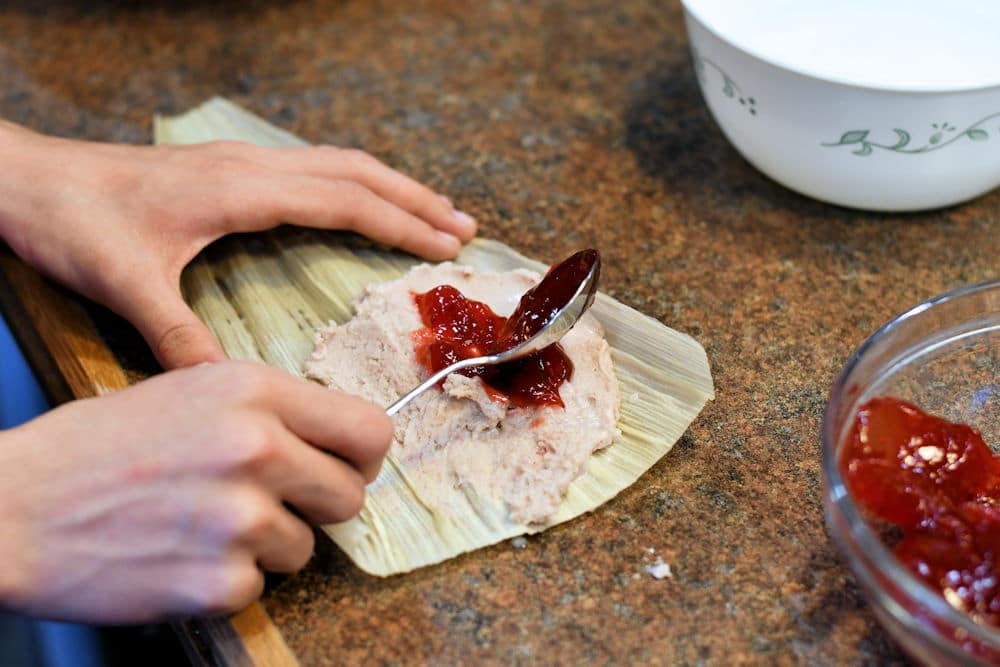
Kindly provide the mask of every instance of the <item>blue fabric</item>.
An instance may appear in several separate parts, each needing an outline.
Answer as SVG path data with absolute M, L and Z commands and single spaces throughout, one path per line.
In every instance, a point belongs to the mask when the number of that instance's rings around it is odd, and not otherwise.
M 0 655 L 6 656 L 3 664 L 13 667 L 29 666 L 62 667 L 98 667 L 102 664 L 96 631 L 88 626 L 34 621 L 11 615 L 0 615 Z M 0 429 L 11 428 L 31 419 L 48 409 L 47 401 L 16 344 L 5 321 L 0 316 Z
M 48 406 L 43 394 L 19 350 L 4 320 L 0 316 L 0 429 L 10 428 L 26 421 L 47 410 Z

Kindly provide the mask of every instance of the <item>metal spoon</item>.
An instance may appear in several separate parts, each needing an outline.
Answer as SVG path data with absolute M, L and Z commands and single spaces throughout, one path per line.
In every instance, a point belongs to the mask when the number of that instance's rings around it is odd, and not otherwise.
M 436 372 L 386 409 L 387 415 L 393 416 L 413 399 L 451 373 L 474 366 L 494 365 L 515 360 L 539 351 L 551 344 L 558 342 L 576 323 L 592 304 L 595 298 L 600 271 L 600 257 L 597 251 L 587 250 L 571 257 L 569 261 L 580 256 L 578 261 L 585 262 L 585 271 L 577 289 L 571 292 L 569 299 L 545 322 L 525 321 L 537 331 L 521 343 L 504 351 L 489 355 L 461 360 Z M 550 271 L 532 291 L 537 293 L 545 289 L 547 281 L 552 281 L 555 271 Z M 530 321 L 532 313 L 526 313 Z

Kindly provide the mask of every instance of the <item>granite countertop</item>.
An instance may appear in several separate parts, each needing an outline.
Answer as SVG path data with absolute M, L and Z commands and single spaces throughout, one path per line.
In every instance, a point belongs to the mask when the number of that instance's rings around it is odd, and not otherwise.
M 1000 251 L 1000 193 L 961 206 L 923 214 L 875 215 L 828 206 L 796 195 L 760 175 L 729 146 L 703 107 L 693 72 L 679 2 L 642 1 L 376 3 L 305 0 L 286 2 L 31 2 L 14 0 L 0 8 L 0 116 L 46 132 L 89 139 L 149 143 L 153 113 L 179 113 L 218 93 L 312 141 L 359 147 L 448 194 L 480 220 L 482 233 L 547 262 L 585 246 L 600 247 L 605 257 L 603 287 L 610 295 L 698 339 L 708 352 L 718 393 L 674 449 L 637 483 L 594 513 L 529 538 L 522 549 L 505 542 L 414 573 L 385 580 L 365 576 L 326 540 L 304 573 L 273 581 L 262 603 L 303 665 L 420 662 L 759 664 L 897 664 L 906 662 L 870 612 L 823 527 L 818 430 L 829 385 L 854 347 L 893 315 L 936 293 L 993 276 Z M 95 308 L 102 332 L 135 378 L 156 368 L 128 325 Z M 659 581 L 644 572 L 650 547 L 672 568 L 673 576 Z

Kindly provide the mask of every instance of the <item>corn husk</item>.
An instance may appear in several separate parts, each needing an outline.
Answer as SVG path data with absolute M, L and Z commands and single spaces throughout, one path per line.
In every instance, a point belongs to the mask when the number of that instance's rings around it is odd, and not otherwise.
M 467 511 L 448 519 L 420 501 L 391 452 L 379 478 L 370 486 L 365 507 L 356 519 L 323 529 L 364 571 L 381 576 L 404 572 L 518 535 L 533 533 L 593 510 L 633 483 L 670 450 L 714 393 L 706 353 L 694 339 L 671 329 L 600 293 L 592 310 L 605 329 L 621 391 L 620 436 L 613 445 L 593 455 L 587 473 L 572 483 L 552 524 L 519 526 L 498 503 L 469 495 Z M 330 321 L 345 322 L 352 316 L 351 302 L 369 282 L 396 279 L 418 262 L 414 257 L 373 247 L 348 234 L 284 228 L 269 233 L 226 238 L 201 255 L 187 269 L 181 281 L 186 299 L 211 329 L 231 357 L 263 361 L 299 375 L 312 349 L 315 330 Z M 155 119 L 156 143 L 190 143 L 219 139 L 244 140 L 267 146 L 301 145 L 305 142 L 218 97 L 181 116 Z M 479 269 L 503 271 L 523 267 L 544 273 L 546 267 L 499 243 L 481 239 L 468 244 L 456 261 Z

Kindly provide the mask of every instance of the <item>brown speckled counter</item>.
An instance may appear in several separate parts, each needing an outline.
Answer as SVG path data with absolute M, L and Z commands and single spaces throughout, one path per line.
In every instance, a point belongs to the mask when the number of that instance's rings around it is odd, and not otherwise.
M 761 176 L 728 145 L 702 105 L 689 57 L 678 1 L 463 2 L 30 2 L 24 0 L 0 4 L 0 116 L 49 133 L 101 140 L 149 142 L 154 112 L 177 113 L 219 93 L 314 142 L 361 147 L 447 194 L 480 219 L 482 233 L 548 262 L 583 246 L 598 246 L 607 258 L 602 287 L 616 298 L 698 339 L 708 351 L 718 394 L 671 453 L 627 491 L 592 514 L 528 539 L 524 549 L 505 542 L 411 574 L 383 580 L 365 576 L 327 541 L 301 575 L 273 581 L 262 604 L 301 665 L 407 663 L 716 664 L 899 664 L 905 660 L 874 620 L 823 528 L 818 430 L 828 387 L 851 351 L 887 318 L 936 293 L 993 276 L 1000 251 L 1000 194 L 947 210 L 911 215 L 874 215 L 829 206 L 798 196 Z M 156 370 L 137 335 L 122 321 L 88 305 L 102 336 L 132 379 Z M 657 581 L 644 572 L 650 547 L 672 567 L 673 577 Z

